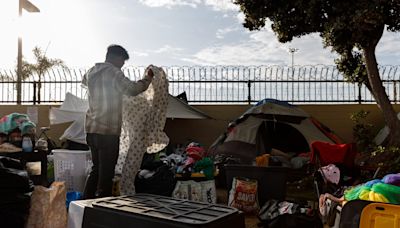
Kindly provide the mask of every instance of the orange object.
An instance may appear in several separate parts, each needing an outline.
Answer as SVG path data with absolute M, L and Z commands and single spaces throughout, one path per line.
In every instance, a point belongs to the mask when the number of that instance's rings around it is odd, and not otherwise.
M 270 155 L 268 154 L 262 154 L 264 155 L 257 156 L 256 159 L 256 165 L 260 167 L 267 167 L 269 164 L 269 159 Z

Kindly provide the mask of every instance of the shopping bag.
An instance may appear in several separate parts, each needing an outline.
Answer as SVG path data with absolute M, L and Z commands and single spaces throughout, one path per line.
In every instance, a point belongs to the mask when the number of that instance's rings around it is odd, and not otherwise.
M 26 228 L 65 228 L 67 224 L 66 197 L 66 187 L 64 182 L 53 182 L 49 188 L 41 186 L 36 186 L 32 194 L 30 212 Z

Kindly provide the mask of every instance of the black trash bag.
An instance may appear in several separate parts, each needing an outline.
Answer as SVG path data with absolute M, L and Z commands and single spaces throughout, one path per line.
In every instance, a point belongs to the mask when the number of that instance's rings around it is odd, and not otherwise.
M 29 215 L 30 203 L 31 194 L 34 188 L 33 182 L 30 180 L 27 172 L 19 161 L 11 158 L 5 157 L 0 157 L 0 221 L 1 227 L 11 227 L 15 228 L 24 227 Z
M 165 164 L 161 161 L 160 160 L 156 160 L 156 154 L 153 154 L 145 153 L 143 157 L 140 169 L 145 169 L 153 171 L 158 170 L 156 169 Z
M 6 157 L 0 157 L 0 195 L 32 192 L 34 188 L 33 182 L 30 179 L 28 173 L 24 168 L 24 167 L 19 160 L 14 159 Z
M 135 188 L 137 193 L 145 193 L 171 197 L 176 183 L 175 175 L 170 169 L 168 165 L 164 164 L 156 169 L 154 175 L 146 179 L 142 178 L 138 175 L 136 176 L 135 181 Z
M 27 193 L 23 194 L 19 193 L 14 195 L 10 195 L 0 196 L 0 221 L 1 227 L 8 228 L 24 228 L 29 215 L 30 203 L 31 197 L 31 193 Z

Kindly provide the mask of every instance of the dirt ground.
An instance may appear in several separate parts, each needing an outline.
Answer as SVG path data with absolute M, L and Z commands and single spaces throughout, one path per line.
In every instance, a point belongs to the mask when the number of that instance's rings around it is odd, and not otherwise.
M 259 223 L 259 219 L 255 216 L 249 216 L 251 215 L 245 217 L 245 222 L 246 228 L 258 228 L 257 224 Z

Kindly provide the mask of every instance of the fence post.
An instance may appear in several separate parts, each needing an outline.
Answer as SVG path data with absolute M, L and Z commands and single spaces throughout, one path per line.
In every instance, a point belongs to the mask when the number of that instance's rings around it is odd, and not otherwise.
M 252 84 L 251 80 L 249 80 L 247 81 L 248 91 L 248 104 L 250 105 L 252 100 L 251 95 L 251 82 Z
M 33 83 L 33 104 L 36 105 L 37 100 L 36 95 L 37 85 L 35 80 Z
M 360 81 L 358 84 L 358 103 L 361 104 L 362 103 L 362 99 L 361 92 L 362 84 Z
M 37 101 L 39 105 L 41 101 L 41 94 L 40 96 L 41 90 L 41 83 L 40 79 L 37 83 Z
M 397 101 L 397 84 L 396 80 L 393 80 L 394 95 L 394 102 L 396 105 Z

